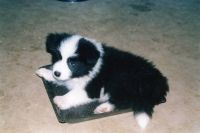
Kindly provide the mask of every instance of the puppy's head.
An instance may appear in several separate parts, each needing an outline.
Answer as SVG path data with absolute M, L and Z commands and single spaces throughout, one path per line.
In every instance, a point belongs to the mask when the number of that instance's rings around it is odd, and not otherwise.
M 78 35 L 74 35 L 62 33 L 63 34 L 49 34 L 47 37 L 46 44 L 46 48 L 47 52 L 51 54 L 52 56 L 53 71 L 53 75 L 57 80 L 64 81 L 68 80 L 72 78 L 81 77 L 86 75 L 90 75 L 91 76 L 95 73 L 99 71 L 101 63 L 101 57 L 103 53 L 101 44 L 89 39 L 83 37 Z

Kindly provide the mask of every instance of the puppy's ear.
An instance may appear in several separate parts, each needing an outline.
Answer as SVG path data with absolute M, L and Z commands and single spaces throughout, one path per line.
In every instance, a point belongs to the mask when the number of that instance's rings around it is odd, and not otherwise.
M 62 41 L 67 38 L 73 35 L 65 33 L 51 33 L 49 34 L 48 35 L 46 39 L 46 50 L 47 52 L 52 54 L 53 53 L 56 51 L 57 51 L 57 49 L 60 45 L 61 41 Z
M 93 43 L 83 38 L 81 39 L 80 39 L 78 44 L 79 46 L 77 50 L 77 54 L 78 52 L 80 57 L 81 56 L 82 59 L 86 61 L 85 62 L 87 65 L 94 66 L 97 61 L 97 60 L 100 56 L 100 53 L 97 49 Z

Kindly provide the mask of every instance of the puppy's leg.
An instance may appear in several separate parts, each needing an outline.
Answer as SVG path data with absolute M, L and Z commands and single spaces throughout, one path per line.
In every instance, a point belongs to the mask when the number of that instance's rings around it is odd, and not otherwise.
M 54 102 L 61 110 L 65 110 L 71 108 L 71 107 L 75 107 L 81 105 L 94 101 L 94 99 L 89 98 L 85 90 L 79 89 L 74 89 L 72 90 L 66 94 L 62 96 L 58 96 L 54 97 L 53 102 L 54 100 Z
M 108 101 L 104 103 L 103 103 L 96 107 L 95 111 L 94 109 L 94 114 L 97 114 L 109 112 L 113 111 L 115 108 L 114 104 L 112 104 Z
M 53 78 L 52 70 L 44 68 L 41 68 L 36 71 L 36 75 L 37 75 L 42 78 L 43 78 L 47 81 L 52 82 L 56 81 L 54 77 Z

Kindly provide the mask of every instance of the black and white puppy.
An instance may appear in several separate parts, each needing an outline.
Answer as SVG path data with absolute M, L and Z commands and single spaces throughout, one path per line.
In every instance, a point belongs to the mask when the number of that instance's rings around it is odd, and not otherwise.
M 163 76 L 158 69 L 144 58 L 106 46 L 94 40 L 78 35 L 73 35 L 64 33 L 56 34 L 48 34 L 46 42 L 46 51 L 52 55 L 52 62 L 53 68 L 52 70 L 41 68 L 36 71 L 37 75 L 53 83 L 66 86 L 70 91 L 66 94 L 62 96 L 55 96 L 53 100 L 54 102 L 59 108 L 64 110 L 98 100 L 102 103 L 94 111 L 95 114 L 113 111 L 114 109 L 123 104 L 128 104 L 133 109 L 136 120 L 141 128 L 145 128 L 149 121 L 152 115 L 154 106 L 166 101 L 165 97 L 169 89 L 168 86 L 166 77 Z

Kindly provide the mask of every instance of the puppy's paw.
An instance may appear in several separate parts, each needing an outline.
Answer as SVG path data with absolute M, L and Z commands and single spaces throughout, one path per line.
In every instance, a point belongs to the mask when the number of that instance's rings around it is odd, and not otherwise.
M 67 98 L 66 100 L 65 96 L 58 96 L 54 97 L 53 101 L 57 106 L 59 108 L 62 110 L 65 110 L 69 108 L 67 102 Z
M 42 77 L 40 78 L 44 78 L 47 74 L 48 76 L 49 71 L 48 73 L 49 70 L 45 68 L 41 68 L 39 69 L 35 72 L 37 76 Z
M 112 104 L 108 102 L 104 103 L 103 103 L 98 106 L 97 107 L 94 111 L 94 114 L 99 114 L 113 111 L 115 108 L 116 107 Z
M 50 81 L 54 81 L 55 80 L 52 75 L 52 71 L 48 69 L 44 68 L 41 68 L 39 69 L 35 72 L 37 76 L 38 76 L 45 79 L 45 80 Z

